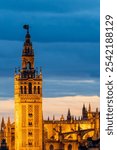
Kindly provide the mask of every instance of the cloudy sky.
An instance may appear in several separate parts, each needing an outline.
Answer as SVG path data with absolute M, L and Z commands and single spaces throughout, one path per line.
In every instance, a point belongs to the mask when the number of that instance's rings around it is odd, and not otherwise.
M 31 38 L 33 43 L 33 47 L 35 52 L 35 67 L 42 66 L 43 72 L 43 97 L 48 99 L 53 98 L 61 97 L 62 100 L 66 102 L 67 101 L 62 99 L 67 96 L 71 97 L 78 96 L 92 97 L 93 96 L 99 96 L 99 78 L 100 72 L 99 63 L 100 49 L 99 51 L 100 43 L 100 35 L 99 31 L 100 21 L 99 23 L 100 17 L 99 11 L 100 5 L 99 0 L 89 0 L 87 1 L 77 0 L 25 0 L 25 1 L 21 0 L 2 0 L 0 6 L 0 71 L 0 101 L 7 101 L 13 99 L 14 90 L 13 89 L 14 67 L 20 67 L 21 63 L 21 55 L 24 41 L 25 37 L 25 30 L 21 27 L 25 24 L 29 24 L 30 28 Z M 46 108 L 46 102 L 43 107 Z M 3 108 L 3 102 L 2 105 Z

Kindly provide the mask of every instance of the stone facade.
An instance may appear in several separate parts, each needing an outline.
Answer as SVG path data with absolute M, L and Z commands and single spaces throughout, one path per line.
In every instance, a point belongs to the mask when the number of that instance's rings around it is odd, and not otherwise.
M 72 149 L 70 150 L 78 150 L 78 147 L 81 145 L 87 144 L 87 139 L 89 138 L 93 138 L 91 139 L 95 140 L 100 138 L 100 115 L 97 109 L 96 112 L 90 112 L 92 115 L 92 117 L 83 119 L 84 116 L 81 117 L 81 119 L 73 118 L 70 112 L 71 119 L 69 121 L 68 116 L 65 120 L 63 115 L 62 117 L 61 115 L 60 120 L 56 120 L 55 121 L 54 116 L 52 120 L 44 120 L 43 123 L 43 140 L 42 145 L 43 145 L 41 150 L 67 150 L 71 149 L 68 147 L 72 147 Z M 16 150 L 15 145 L 15 139 L 16 141 L 15 134 L 15 123 L 10 123 L 9 117 L 7 123 L 4 122 L 4 127 L 1 133 L 1 140 L 4 139 L 6 139 L 7 145 L 9 146 L 9 150 Z M 30 144 L 30 147 L 25 149 L 33 150 L 32 146 Z M 89 112 L 88 110 L 87 115 L 88 117 Z M 27 136 L 31 137 L 29 136 L 27 132 Z M 69 111 L 68 109 L 68 113 L 69 115 Z M 0 124 L 3 125 L 3 123 Z

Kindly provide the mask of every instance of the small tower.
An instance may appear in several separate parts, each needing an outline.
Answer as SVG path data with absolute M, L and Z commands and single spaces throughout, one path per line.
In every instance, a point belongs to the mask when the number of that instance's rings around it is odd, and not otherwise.
M 91 113 L 91 106 L 89 102 L 89 107 L 88 112 Z
M 67 121 L 71 121 L 72 118 L 71 114 L 70 109 L 68 109 L 67 120 Z
M 4 131 L 5 127 L 5 124 L 4 117 L 2 117 L 1 126 L 1 132 Z
M 64 118 L 63 113 L 60 118 L 60 121 L 64 121 Z
M 53 115 L 53 124 L 55 121 L 55 115 Z
M 42 72 L 39 74 L 36 70 L 34 64 L 34 51 L 32 46 L 31 37 L 29 31 L 29 25 L 24 25 L 24 29 L 26 29 L 26 34 L 23 48 L 22 53 L 22 65 L 18 72 L 15 72 L 14 82 L 15 90 L 14 88 L 15 106 L 15 149 L 18 150 L 26 150 L 32 149 L 37 150 L 41 150 L 43 149 L 42 142 L 42 135 L 43 131 L 42 122 L 43 122 L 42 115 Z
M 92 119 L 93 117 L 91 110 L 91 106 L 89 102 L 89 106 L 87 115 L 88 119 Z
M 5 138 L 6 134 L 5 131 L 6 133 L 5 129 L 6 131 L 5 120 L 4 122 L 4 117 L 2 117 L 1 125 L 1 129 L 0 133 L 1 135 L 0 136 L 0 140 L 3 140 Z
M 50 121 L 49 115 L 47 120 Z
M 85 106 L 85 104 L 83 104 L 82 113 L 82 119 L 85 120 L 87 119 L 87 110 Z
M 9 150 L 11 150 L 11 126 L 10 117 L 8 117 L 8 120 L 6 126 L 6 141 L 9 148 Z
M 8 117 L 7 125 L 11 125 L 10 117 Z

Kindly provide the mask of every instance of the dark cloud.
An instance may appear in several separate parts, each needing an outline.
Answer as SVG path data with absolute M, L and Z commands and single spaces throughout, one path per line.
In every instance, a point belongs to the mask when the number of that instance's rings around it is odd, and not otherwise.
M 99 79 L 97 78 L 89 78 L 85 79 L 81 78 L 65 77 L 61 77 L 57 76 L 55 77 L 51 77 L 53 78 L 47 77 L 43 77 L 43 97 L 59 97 L 70 96 L 83 95 L 87 96 L 98 95 L 99 97 Z M 13 78 L 3 77 L 4 78 L 0 78 L 0 86 L 2 87 L 0 93 L 0 99 L 7 99 L 13 97 L 14 89 L 13 80 L 14 80 Z
M 80 0 L 16 0 L 2 0 L 0 6 L 0 49 L 0 71 L 0 84 L 3 77 L 6 82 L 6 87 L 8 84 L 8 88 L 4 87 L 3 91 L 0 95 L 8 97 L 13 94 L 13 84 L 14 68 L 20 66 L 21 62 L 21 55 L 25 33 L 25 31 L 21 28 L 25 24 L 30 24 L 30 32 L 32 37 L 33 45 L 35 52 L 36 67 L 43 66 L 43 74 L 44 78 L 53 77 L 65 77 L 99 78 L 99 51 L 100 31 L 99 24 L 100 26 L 99 13 L 99 0 L 90 0 L 86 1 Z M 73 91 L 68 90 L 66 95 L 69 93 L 73 93 Z M 12 82 L 11 80 L 8 82 L 9 77 L 12 77 Z M 75 90 L 75 94 L 78 92 Z M 45 87 L 48 88 L 48 86 Z
M 36 65 L 37 67 L 42 66 L 43 70 L 44 76 L 78 76 L 82 76 L 87 77 L 85 76 L 99 77 L 99 66 L 100 62 L 99 58 L 100 54 L 99 49 L 99 43 L 49 43 L 37 43 L 33 42 L 33 46 L 35 51 L 35 57 Z M 7 75 L 5 76 L 13 76 L 14 71 L 15 67 L 19 67 L 21 63 L 21 55 L 23 46 L 23 42 L 7 41 L 1 41 L 0 43 L 2 51 L 0 51 L 0 64 L 4 64 L 5 65 L 0 65 L 0 70 L 4 70 L 0 73 L 1 76 Z
M 2 0 L 0 7 L 0 9 L 6 10 L 21 11 L 26 11 L 24 12 L 28 11 L 33 12 L 33 11 L 44 12 L 56 12 L 54 13 L 59 12 L 59 13 L 66 12 L 73 12 L 77 10 L 79 11 L 82 10 L 89 10 L 89 11 L 93 9 L 93 10 L 98 9 L 99 9 L 99 5 L 100 1 L 98 0 L 94 0 L 96 1 L 92 0 L 85 1 L 79 0 L 24 0 L 26 1 L 22 0 L 17 0 L 17 3 L 16 0 Z
M 83 1 L 79 0 L 27 0 L 23 1 L 19 0 L 16 3 L 16 0 L 11 0 L 10 2 L 2 1 L 0 7 L 0 39 L 9 40 L 22 40 L 23 33 L 22 28 L 23 24 L 27 23 L 30 24 L 33 38 L 34 41 L 45 42 L 79 42 L 83 41 L 88 42 L 99 42 L 99 2 L 98 0 L 94 2 L 93 0 Z
M 22 40 L 24 33 L 22 29 L 23 24 L 28 23 L 29 25 L 30 23 L 32 36 L 34 41 L 45 42 L 91 42 L 99 42 L 99 34 L 100 36 L 99 27 L 99 18 L 89 17 L 83 17 L 75 15 L 61 16 L 43 16 L 43 17 L 39 15 L 32 16 L 34 15 L 29 16 L 25 14 L 26 15 L 21 14 L 20 16 L 14 13 L 10 19 L 8 15 L 5 16 L 5 18 L 0 19 L 1 28 L 0 29 L 0 39 L 15 40 Z

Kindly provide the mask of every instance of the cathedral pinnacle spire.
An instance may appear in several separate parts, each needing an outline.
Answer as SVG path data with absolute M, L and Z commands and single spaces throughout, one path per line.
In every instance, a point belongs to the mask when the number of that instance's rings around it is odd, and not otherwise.
M 71 115 L 70 109 L 68 109 L 67 120 L 70 121 L 71 121 L 72 118 Z
M 10 125 L 10 117 L 8 117 L 8 119 L 7 124 Z
M 91 106 L 89 102 L 89 107 L 88 111 L 91 112 Z
M 1 131 L 3 131 L 5 127 L 5 124 L 4 117 L 2 117 L 1 126 Z

